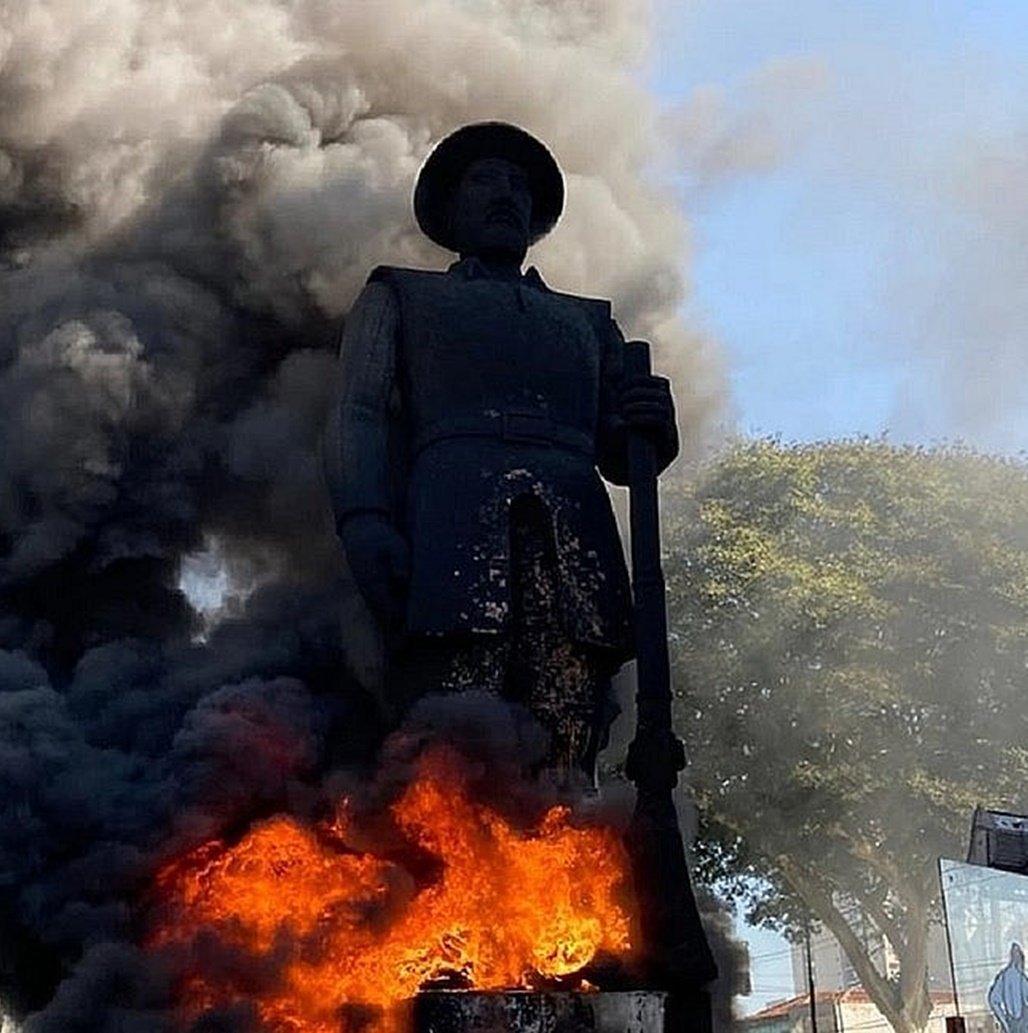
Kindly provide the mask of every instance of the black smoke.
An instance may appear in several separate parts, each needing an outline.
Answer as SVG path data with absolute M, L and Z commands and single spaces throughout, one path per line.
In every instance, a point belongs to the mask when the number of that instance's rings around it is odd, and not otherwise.
M 613 296 L 627 331 L 659 336 L 668 366 L 683 373 L 678 405 L 695 441 L 719 403 L 722 381 L 717 360 L 678 324 L 682 220 L 643 178 L 653 128 L 647 99 L 628 74 L 644 40 L 644 9 L 632 0 L 608 4 L 495 2 L 477 12 L 457 0 L 399 0 L 370 4 L 323 0 L 113 1 L 0 0 L 0 1005 L 24 1018 L 27 1033 L 170 1030 L 176 970 L 143 952 L 150 882 L 159 863 L 213 835 L 233 836 L 261 815 L 284 809 L 314 816 L 337 780 L 367 772 L 382 732 L 370 681 L 378 649 L 336 543 L 322 473 L 320 436 L 334 388 L 336 345 L 345 314 L 369 270 L 381 262 L 438 267 L 446 261 L 414 228 L 408 205 L 415 173 L 434 140 L 463 121 L 496 116 L 520 122 L 547 139 L 566 166 L 570 199 L 563 227 L 536 256 L 547 276 L 562 287 Z M 205 555 L 229 580 L 224 592 L 186 594 L 183 570 Z M 204 1030 L 249 1028 L 253 1016 L 246 1009 L 207 1020 Z

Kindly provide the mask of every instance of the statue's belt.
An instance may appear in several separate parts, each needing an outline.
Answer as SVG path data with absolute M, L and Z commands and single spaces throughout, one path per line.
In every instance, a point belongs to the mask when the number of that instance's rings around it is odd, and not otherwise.
M 468 416 L 454 417 L 433 423 L 415 436 L 413 449 L 415 456 L 428 447 L 444 440 L 465 437 L 483 437 L 494 438 L 513 444 L 521 444 L 568 449 L 592 457 L 594 453 L 593 437 L 581 429 L 557 422 L 542 413 L 508 411 Z

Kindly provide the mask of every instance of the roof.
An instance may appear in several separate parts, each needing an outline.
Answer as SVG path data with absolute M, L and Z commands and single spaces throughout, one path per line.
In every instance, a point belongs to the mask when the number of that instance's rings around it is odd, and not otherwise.
M 784 1000 L 775 1002 L 756 1012 L 740 1020 L 744 1024 L 748 1024 L 785 1017 L 798 1010 L 809 1008 L 809 996 L 805 993 Z M 842 990 L 824 990 L 815 992 L 815 1001 L 817 1005 L 832 1004 L 873 1004 L 871 997 L 861 986 Z M 951 991 L 931 991 L 930 996 L 933 1005 L 953 1003 L 955 999 Z

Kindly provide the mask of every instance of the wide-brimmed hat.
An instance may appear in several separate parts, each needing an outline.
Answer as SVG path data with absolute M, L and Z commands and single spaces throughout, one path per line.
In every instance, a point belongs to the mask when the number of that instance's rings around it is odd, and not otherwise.
M 486 158 L 501 158 L 519 165 L 527 176 L 532 198 L 529 243 L 534 243 L 549 232 L 560 217 L 564 199 L 563 177 L 555 160 L 545 145 L 526 131 L 512 124 L 496 121 L 488 121 L 463 126 L 442 140 L 428 156 L 418 176 L 413 201 L 415 216 L 422 231 L 434 242 L 449 250 L 457 250 L 451 231 L 450 220 L 451 198 L 464 172 L 473 161 Z

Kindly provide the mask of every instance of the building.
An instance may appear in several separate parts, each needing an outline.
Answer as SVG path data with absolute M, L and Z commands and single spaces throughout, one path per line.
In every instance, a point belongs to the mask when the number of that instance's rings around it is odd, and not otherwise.
M 839 990 L 823 990 L 815 993 L 815 1013 L 818 1033 L 893 1033 L 892 1028 L 864 990 L 859 987 Z M 739 1021 L 740 1029 L 747 1033 L 812 1033 L 810 1001 L 805 993 L 784 1001 L 775 1003 Z M 946 1033 L 946 1017 L 956 1014 L 954 995 L 948 991 L 933 991 L 931 995 L 933 1007 L 930 1017 L 924 1029 L 925 1033 Z

